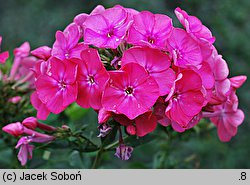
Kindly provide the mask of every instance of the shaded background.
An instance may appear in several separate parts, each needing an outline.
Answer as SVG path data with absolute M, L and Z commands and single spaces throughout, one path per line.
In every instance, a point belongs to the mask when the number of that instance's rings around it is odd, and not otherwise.
M 88 13 L 98 4 L 102 4 L 107 8 L 117 4 L 141 10 L 147 10 L 157 13 L 163 13 L 168 15 L 173 19 L 175 26 L 179 24 L 173 13 L 174 9 L 178 6 L 187 11 L 189 14 L 197 16 L 205 25 L 211 29 L 216 39 L 215 45 L 219 52 L 228 63 L 230 70 L 230 76 L 243 74 L 248 76 L 250 72 L 250 12 L 250 0 L 222 0 L 218 1 L 214 0 L 204 1 L 197 0 L 181 1 L 153 0 L 97 0 L 93 1 L 81 0 L 20 0 L 16 1 L 12 0 L 0 0 L 0 33 L 3 37 L 3 41 L 2 50 L 12 50 L 25 41 L 28 41 L 33 49 L 42 45 L 46 45 L 51 46 L 54 41 L 54 35 L 57 30 L 63 30 L 73 19 L 78 14 L 83 12 Z M 121 161 L 113 157 L 113 152 L 106 153 L 102 161 L 101 168 L 250 168 L 250 119 L 249 115 L 250 97 L 250 84 L 248 80 L 244 86 L 238 90 L 240 104 L 240 108 L 244 110 L 246 118 L 244 123 L 239 127 L 238 134 L 228 143 L 221 143 L 218 138 L 215 129 L 210 133 L 188 135 L 185 139 L 185 134 L 170 144 L 164 141 L 164 138 L 155 140 L 145 145 L 137 147 L 134 152 L 132 159 L 126 162 Z M 57 149 L 55 148 L 42 151 L 35 151 L 34 158 L 29 164 L 29 168 L 89 168 L 92 158 L 95 154 L 80 155 L 77 151 Z M 74 106 L 67 112 L 68 118 L 67 120 L 75 125 L 92 124 L 96 127 L 96 114 L 91 110 L 76 110 Z M 9 149 L 0 144 L 0 167 L 5 168 L 10 168 L 13 158 Z M 59 124 L 57 120 L 65 121 L 59 116 L 51 116 L 48 121 L 53 124 Z

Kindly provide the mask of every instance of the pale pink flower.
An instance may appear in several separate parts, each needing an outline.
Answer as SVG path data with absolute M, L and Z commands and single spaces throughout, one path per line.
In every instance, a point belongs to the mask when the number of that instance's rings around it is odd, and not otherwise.
M 102 107 L 101 102 L 102 93 L 109 78 L 108 72 L 107 72 L 102 63 L 99 55 L 96 49 L 87 49 L 81 53 L 81 59 L 77 60 L 78 66 L 78 74 L 77 78 L 78 86 L 78 91 L 77 104 L 84 108 L 88 108 L 92 107 L 94 109 L 99 109 Z
M 41 136 L 39 137 L 33 136 L 29 136 L 21 137 L 18 142 L 15 148 L 20 148 L 18 155 L 18 159 L 21 163 L 22 167 L 23 166 L 27 163 L 28 159 L 31 159 L 34 147 L 34 146 L 29 144 L 32 142 L 42 143 L 46 143 L 49 142 L 55 139 L 53 136 L 43 135 L 47 137 L 43 137 Z
M 147 46 L 155 48 L 164 49 L 166 45 L 167 40 L 169 37 L 171 33 L 173 28 L 172 23 L 172 19 L 165 15 L 161 14 L 154 14 L 148 11 L 143 11 L 133 16 L 134 20 L 130 28 L 128 33 L 127 42 L 134 45 Z
M 23 167 L 27 162 L 29 158 L 30 159 L 31 159 L 33 155 L 32 156 L 33 152 L 34 146 L 29 144 L 31 142 L 29 138 L 30 137 L 21 137 L 18 142 L 15 148 L 20 148 L 19 152 L 18 153 L 18 159 Z
M 45 104 L 49 111 L 53 113 L 57 114 L 63 111 L 65 108 L 76 100 L 77 96 L 78 85 L 76 81 L 77 71 L 77 65 L 74 63 L 68 60 L 64 61 L 62 61 L 56 58 L 52 58 L 50 62 L 51 66 L 50 67 L 50 73 L 39 76 L 39 77 L 35 83 L 39 99 Z
M 167 54 L 155 49 L 147 48 L 134 47 L 125 51 L 121 60 L 121 66 L 125 65 L 129 63 L 137 63 L 144 67 L 146 69 L 150 76 L 152 76 L 156 81 L 159 87 L 160 95 L 161 96 L 163 96 L 169 93 L 175 79 L 175 75 L 174 71 L 170 68 L 171 61 Z
M 113 112 L 119 114 L 123 114 L 127 116 L 131 120 L 144 113 L 150 110 L 156 101 L 159 96 L 159 88 L 156 82 L 153 77 L 149 76 L 147 72 L 143 67 L 138 64 L 134 63 L 130 63 L 125 65 L 118 71 L 114 71 L 110 72 L 110 79 L 105 88 L 102 100 L 102 104 L 105 109 Z
M 216 105 L 212 107 L 212 112 L 203 112 L 203 116 L 205 117 L 209 117 L 211 121 L 212 122 L 216 125 L 219 138 L 221 141 L 226 142 L 230 141 L 232 137 L 236 135 L 238 126 L 241 125 L 244 119 L 244 114 L 242 110 L 238 109 L 238 99 L 235 93 L 233 91 L 232 94 L 228 97 L 227 101 L 219 105 Z
M 178 28 L 174 28 L 172 33 L 169 39 L 168 40 L 168 47 L 169 51 L 171 54 L 175 65 L 179 67 L 186 68 L 190 66 L 198 66 L 202 61 L 202 56 L 201 52 L 200 47 L 186 32 L 185 30 Z

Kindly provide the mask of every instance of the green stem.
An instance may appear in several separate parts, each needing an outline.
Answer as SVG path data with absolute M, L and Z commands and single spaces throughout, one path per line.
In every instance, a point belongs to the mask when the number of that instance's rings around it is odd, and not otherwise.
M 108 150 L 114 147 L 119 144 L 119 140 L 117 141 L 113 143 L 112 143 L 104 148 L 104 150 Z M 123 140 L 127 139 L 128 137 L 129 136 L 125 136 L 124 138 L 123 136 Z
M 101 145 L 100 149 L 97 154 L 95 158 L 94 162 L 92 166 L 92 169 L 97 169 L 98 166 L 102 157 L 102 156 L 104 149 L 103 151 L 103 146 Z

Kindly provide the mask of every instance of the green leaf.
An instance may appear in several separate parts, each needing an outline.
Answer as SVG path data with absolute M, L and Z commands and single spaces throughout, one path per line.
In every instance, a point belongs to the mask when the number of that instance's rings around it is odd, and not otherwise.
M 80 120 L 89 110 L 90 109 L 85 109 L 81 107 L 75 103 L 73 104 L 65 110 L 65 114 L 71 119 L 69 120 L 75 121 Z

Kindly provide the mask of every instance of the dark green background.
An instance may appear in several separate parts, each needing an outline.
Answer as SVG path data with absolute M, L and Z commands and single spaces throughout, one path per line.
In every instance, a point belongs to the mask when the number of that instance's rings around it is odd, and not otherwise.
M 195 0 L 181 1 L 147 0 L 139 0 L 135 1 L 129 0 L 53 0 L 0 0 L 0 33 L 3 37 L 2 50 L 11 50 L 25 41 L 30 42 L 32 49 L 42 45 L 47 45 L 51 46 L 54 41 L 54 37 L 56 30 L 63 30 L 73 19 L 78 14 L 83 12 L 88 13 L 98 4 L 102 4 L 107 8 L 117 4 L 141 10 L 147 10 L 157 13 L 163 13 L 168 15 L 173 18 L 175 25 L 179 25 L 173 13 L 174 9 L 179 6 L 190 14 L 194 15 L 201 19 L 204 24 L 211 29 L 216 39 L 215 45 L 219 52 L 228 63 L 230 70 L 230 76 L 243 74 L 248 76 L 250 71 L 250 0 L 211 0 L 205 1 Z M 247 82 L 238 92 L 240 103 L 239 107 L 245 111 L 245 121 L 239 128 L 237 136 L 232 139 L 229 143 L 221 143 L 216 134 L 216 130 L 203 134 L 196 134 L 176 140 L 170 146 L 164 138 L 155 140 L 145 145 L 136 148 L 132 158 L 129 162 L 124 162 L 114 158 L 112 152 L 106 153 L 102 161 L 101 168 L 250 168 L 250 127 L 249 123 L 250 89 L 250 83 Z M 84 154 L 81 158 L 77 151 L 54 149 L 45 149 L 51 152 L 50 158 L 47 162 L 40 151 L 35 151 L 34 158 L 29 164 L 28 168 L 89 168 L 92 159 L 95 154 Z M 91 124 L 96 128 L 96 114 L 92 111 L 81 110 L 82 112 L 77 114 L 73 107 L 68 114 L 70 117 L 69 123 L 73 124 Z M 5 168 L 13 167 L 10 164 L 13 159 L 10 150 L 4 146 L 0 146 L 0 167 Z M 57 122 L 62 122 L 63 118 L 50 116 L 49 122 L 53 124 L 60 124 Z

